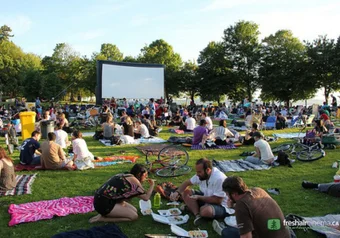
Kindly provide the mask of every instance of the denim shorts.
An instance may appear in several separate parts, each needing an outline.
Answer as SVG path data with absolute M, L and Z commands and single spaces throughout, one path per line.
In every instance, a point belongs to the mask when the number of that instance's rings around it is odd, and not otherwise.
M 213 211 L 213 218 L 215 219 L 224 218 L 229 214 L 226 212 L 226 208 L 224 206 L 215 204 L 209 204 L 202 201 L 198 201 L 199 208 L 205 205 L 210 206 L 212 207 Z M 192 194 L 195 195 L 204 195 L 203 192 L 202 192 L 198 190 L 192 190 Z

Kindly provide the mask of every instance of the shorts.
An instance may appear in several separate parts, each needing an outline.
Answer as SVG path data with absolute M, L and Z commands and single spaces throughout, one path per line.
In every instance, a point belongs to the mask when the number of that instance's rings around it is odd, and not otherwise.
M 113 209 L 116 203 L 116 200 L 113 200 L 103 196 L 99 194 L 95 194 L 94 199 L 94 207 L 97 212 L 103 216 L 105 216 L 110 213 Z
M 226 211 L 226 208 L 224 206 L 215 204 L 208 204 L 202 201 L 198 201 L 199 208 L 205 205 L 210 206 L 212 207 L 213 211 L 213 219 L 225 218 L 228 214 Z M 202 192 L 198 190 L 192 190 L 192 194 L 195 195 L 204 195 L 203 192 Z

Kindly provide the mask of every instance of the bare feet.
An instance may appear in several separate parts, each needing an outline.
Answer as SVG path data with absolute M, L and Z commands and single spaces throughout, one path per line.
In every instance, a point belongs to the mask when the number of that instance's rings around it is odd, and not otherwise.
M 93 223 L 98 222 L 101 220 L 102 216 L 99 214 L 89 219 L 89 223 Z

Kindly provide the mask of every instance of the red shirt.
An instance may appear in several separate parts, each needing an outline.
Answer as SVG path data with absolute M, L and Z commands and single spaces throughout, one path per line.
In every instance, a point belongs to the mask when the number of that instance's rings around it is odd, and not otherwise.
M 324 113 L 320 115 L 320 118 L 324 120 L 325 121 L 329 120 L 329 117 Z

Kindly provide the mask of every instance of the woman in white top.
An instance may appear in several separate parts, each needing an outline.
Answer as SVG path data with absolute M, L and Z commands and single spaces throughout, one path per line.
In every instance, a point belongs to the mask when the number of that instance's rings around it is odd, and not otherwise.
M 135 134 L 135 139 L 141 138 L 141 137 L 145 138 L 149 138 L 150 136 L 148 129 L 140 120 L 137 120 L 135 123 L 136 127 L 135 125 L 135 131 L 134 136 Z
M 211 134 L 214 136 L 215 140 L 215 144 L 218 145 L 226 145 L 227 143 L 227 138 L 229 137 L 233 137 L 234 135 L 227 127 L 226 129 L 227 125 L 226 120 L 220 120 L 219 125 L 218 127 L 214 128 Z
M 72 143 L 73 151 L 74 155 L 73 160 L 77 167 L 77 169 L 82 170 L 90 168 L 94 168 L 94 164 L 93 163 L 94 158 L 93 154 L 89 151 L 86 143 L 84 139 L 82 139 L 82 133 L 79 131 L 74 131 L 72 134 Z

